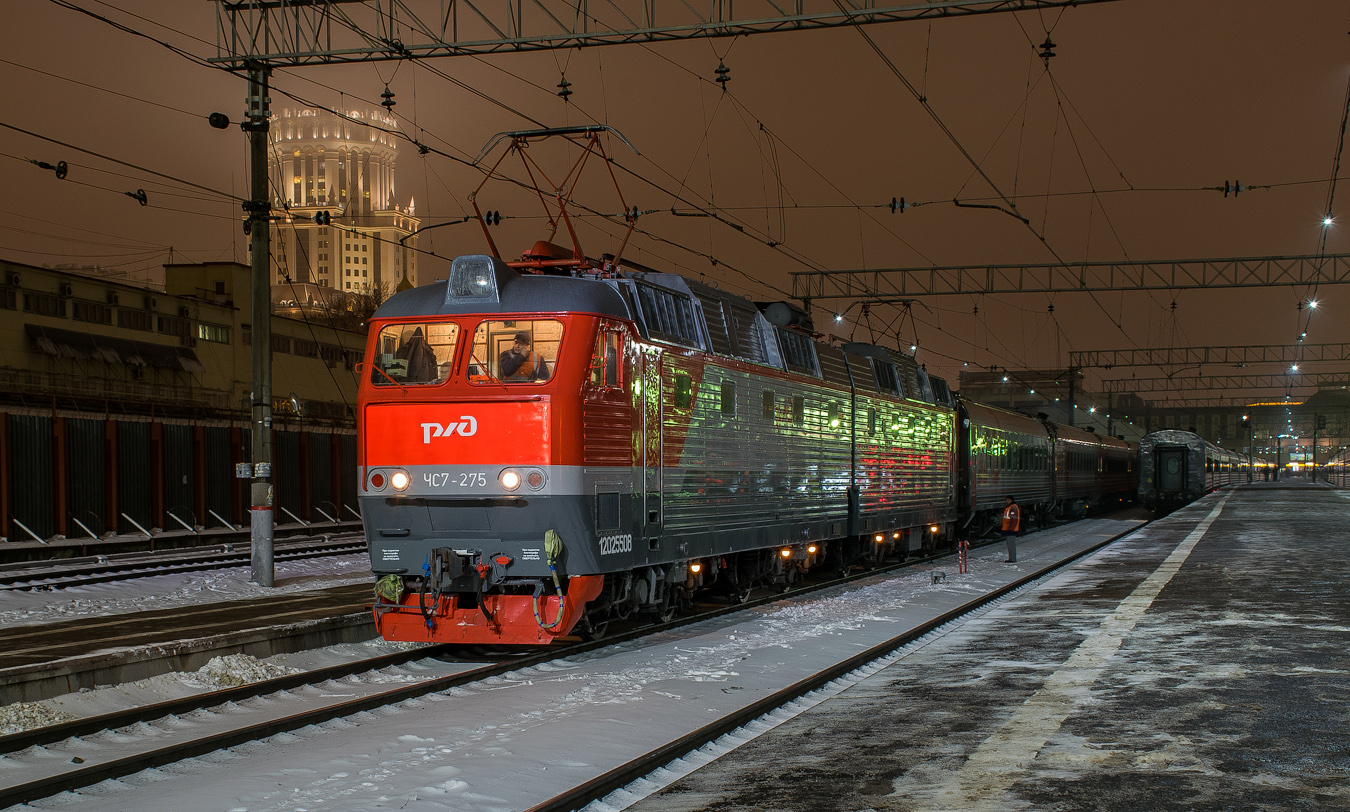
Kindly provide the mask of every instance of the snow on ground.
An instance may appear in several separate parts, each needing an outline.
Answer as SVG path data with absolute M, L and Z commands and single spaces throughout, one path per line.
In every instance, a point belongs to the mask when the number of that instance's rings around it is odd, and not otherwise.
M 0 707 L 0 736 L 43 726 L 120 711 L 222 689 L 244 685 L 304 671 L 361 660 L 418 647 L 422 644 L 370 640 L 365 642 L 341 644 L 260 659 L 243 653 L 216 657 L 195 672 L 172 672 L 133 682 L 85 690 L 37 702 L 22 702 Z M 364 682 L 375 685 L 408 679 L 379 672 L 363 677 Z
M 7 626 L 35 625 L 93 616 L 107 616 L 259 597 L 270 597 L 364 582 L 374 583 L 367 553 L 275 562 L 275 588 L 262 587 L 250 582 L 250 570 L 247 566 L 217 570 L 149 576 L 127 580 L 44 591 L 0 591 L 0 624 Z
M 1127 529 L 1135 523 L 1098 521 L 1027 536 L 1021 543 L 1022 566 L 1002 564 L 1001 550 L 972 552 L 973 573 L 956 575 L 954 562 L 944 562 L 945 581 L 938 583 L 924 570 L 881 576 L 550 663 L 188 761 L 35 803 L 32 808 L 135 808 L 140 812 L 172 812 L 186 808 L 240 812 L 323 810 L 338 812 L 390 809 L 489 812 L 522 809 L 618 765 L 657 744 L 666 742 L 947 610 L 1048 560 L 1037 561 L 1037 534 L 1046 548 L 1064 546 L 1070 534 L 1081 548 Z M 101 760 L 117 756 L 117 740 L 90 738 L 60 755 L 69 759 L 86 747 Z

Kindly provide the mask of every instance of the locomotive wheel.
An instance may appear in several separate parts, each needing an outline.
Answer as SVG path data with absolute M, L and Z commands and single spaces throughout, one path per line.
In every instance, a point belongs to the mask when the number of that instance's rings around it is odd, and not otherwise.
M 654 621 L 658 623 L 666 623 L 672 621 L 677 612 L 677 607 L 674 601 L 668 600 L 663 603 L 659 609 L 653 610 L 650 614 Z
M 577 626 L 577 632 L 583 641 L 591 642 L 603 639 L 608 630 L 609 618 L 607 614 L 602 620 L 587 614 Z

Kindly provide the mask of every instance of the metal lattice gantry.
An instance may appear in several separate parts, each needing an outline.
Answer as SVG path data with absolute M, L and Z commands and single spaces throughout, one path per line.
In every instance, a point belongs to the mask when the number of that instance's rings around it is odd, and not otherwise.
M 627 43 L 643 43 L 828 28 L 1078 6 L 1114 0 L 939 0 L 903 3 L 869 0 L 709 0 L 696 3 L 668 0 L 400 0 L 217 0 L 217 57 L 210 61 L 232 70 L 244 70 L 251 63 L 275 67 L 377 61 L 425 57 L 564 49 Z
M 1070 351 L 1070 365 L 1075 368 L 1158 367 L 1221 365 L 1239 367 L 1256 364 L 1275 363 L 1289 364 L 1322 361 L 1350 361 L 1350 343 L 1324 343 L 1269 346 L 1228 346 L 1148 348 Z
M 991 294 L 1034 292 L 1080 292 L 1135 291 L 1339 284 L 1350 282 L 1350 254 L 1331 254 L 1322 256 L 1300 256 L 1041 265 L 994 265 L 891 269 L 792 272 L 793 297 L 806 302 L 883 302 L 924 295 Z
M 1333 373 L 1289 373 L 1266 375 L 1205 376 L 1181 375 L 1170 377 L 1102 380 L 1100 392 L 1109 394 L 1207 390 L 1282 390 L 1350 386 L 1350 372 Z

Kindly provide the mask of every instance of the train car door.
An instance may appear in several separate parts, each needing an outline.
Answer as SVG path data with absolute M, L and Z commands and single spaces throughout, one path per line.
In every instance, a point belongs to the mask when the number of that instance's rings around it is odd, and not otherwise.
M 1186 479 L 1186 448 L 1168 447 L 1170 448 L 1158 448 L 1154 451 L 1158 482 L 1158 490 L 1178 492 L 1185 489 Z
M 663 400 L 661 378 L 661 356 L 659 350 L 643 352 L 641 360 L 641 385 L 643 440 L 642 447 L 644 525 L 643 534 L 648 540 L 649 550 L 658 547 L 663 521 L 662 487 L 663 421 Z

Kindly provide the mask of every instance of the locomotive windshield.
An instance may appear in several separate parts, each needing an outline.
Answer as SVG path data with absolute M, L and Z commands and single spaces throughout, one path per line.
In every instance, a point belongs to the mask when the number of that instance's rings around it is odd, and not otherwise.
M 552 376 L 559 352 L 563 329 L 561 321 L 547 319 L 543 320 L 506 320 L 481 322 L 474 331 L 468 374 L 470 382 L 533 383 L 548 381 Z
M 460 327 L 453 322 L 439 323 L 389 325 L 382 329 L 377 339 L 371 374 L 371 382 L 377 386 L 438 384 L 444 382 L 448 376 Z

